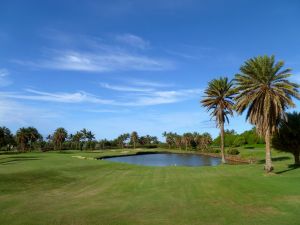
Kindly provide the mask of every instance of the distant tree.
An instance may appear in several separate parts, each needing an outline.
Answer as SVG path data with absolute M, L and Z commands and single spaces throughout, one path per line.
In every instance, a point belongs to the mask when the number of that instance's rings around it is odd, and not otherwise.
M 185 150 L 187 151 L 189 146 L 190 146 L 192 139 L 193 141 L 193 137 L 192 133 L 185 133 L 182 135 L 182 139 L 185 145 Z
M 100 139 L 102 140 L 98 140 L 100 141 L 98 142 L 100 146 L 101 149 L 106 149 L 107 147 L 111 147 L 112 145 L 110 141 L 106 139 Z
M 130 134 L 128 133 L 123 133 L 125 134 L 121 134 L 121 135 L 117 137 L 117 141 L 120 147 L 123 148 L 124 148 L 125 142 L 130 138 Z
M 30 149 L 32 149 L 32 145 L 39 140 L 42 140 L 42 135 L 40 135 L 36 128 L 32 127 L 23 128 L 25 127 L 21 128 L 16 132 L 16 139 L 17 143 L 20 147 L 22 151 L 24 151 L 29 148 Z
M 285 152 L 293 153 L 295 165 L 300 165 L 300 157 L 299 159 L 300 153 L 300 113 L 294 112 L 292 113 L 287 113 L 287 121 L 282 121 L 279 123 L 279 127 L 278 132 L 276 132 L 272 139 L 272 144 L 275 149 Z
M 62 128 L 57 128 L 54 133 L 53 136 L 53 140 L 55 148 L 55 149 L 62 150 L 62 145 L 65 141 L 67 139 L 68 135 L 67 131 L 64 128 L 60 127 Z
M 200 133 L 195 132 L 193 135 L 194 139 L 195 144 L 196 142 L 196 147 L 200 150 L 204 150 L 208 148 L 208 146 L 212 144 L 212 138 L 210 134 L 208 133 L 198 134 Z
M 175 142 L 174 138 L 174 134 L 170 132 L 166 132 L 166 130 L 163 134 L 164 138 L 165 136 L 166 142 L 168 145 L 170 150 L 171 147 Z
M 235 93 L 235 89 L 233 87 L 233 81 L 228 81 L 228 77 L 221 77 L 221 78 L 210 81 L 207 88 L 204 90 L 205 95 L 201 102 L 203 106 L 207 108 L 208 111 L 211 111 L 211 117 L 215 119 L 217 125 L 220 129 L 221 143 L 221 147 L 222 163 L 226 163 L 225 159 L 224 142 L 224 124 L 226 120 L 229 123 L 228 115 L 233 115 L 234 107 L 234 101 L 233 101 Z
M 181 147 L 183 140 L 182 141 L 182 136 L 175 133 L 174 136 L 174 140 L 176 147 L 180 149 L 181 151 L 182 148 Z
M 7 149 L 5 150 L 10 150 L 10 149 L 15 143 L 14 137 L 10 130 L 6 127 L 2 126 L 4 127 L 0 127 L 0 148 L 6 147 L 5 148 Z
M 136 147 L 136 143 L 138 142 L 139 136 L 138 138 L 138 133 L 135 131 L 134 130 L 131 134 L 130 139 L 130 141 L 133 145 L 134 150 Z
M 210 134 L 206 132 L 205 131 L 202 135 L 203 139 L 203 147 L 206 148 L 210 145 L 212 144 L 212 138 Z
M 234 139 L 233 144 L 233 146 L 238 147 L 246 144 L 246 140 L 244 136 L 240 135 L 236 135 L 238 136 Z
M 83 138 L 83 134 L 80 132 L 76 132 L 72 137 L 72 142 L 74 142 L 76 146 L 76 149 L 78 149 L 82 150 L 82 146 L 81 142 Z
M 259 135 L 265 138 L 266 146 L 266 151 L 265 168 L 266 172 L 271 172 L 273 169 L 271 157 L 271 137 L 274 133 L 280 121 L 285 119 L 285 110 L 289 107 L 295 107 L 292 97 L 300 98 L 298 90 L 299 85 L 291 82 L 287 78 L 291 76 L 291 69 L 283 69 L 284 63 L 283 61 L 275 62 L 275 56 L 257 56 L 259 57 L 252 58 L 246 61 L 240 68 L 240 73 L 235 76 L 236 89 L 238 93 L 236 97 L 236 111 L 240 114 L 247 110 L 246 118 L 251 124 L 255 125 Z

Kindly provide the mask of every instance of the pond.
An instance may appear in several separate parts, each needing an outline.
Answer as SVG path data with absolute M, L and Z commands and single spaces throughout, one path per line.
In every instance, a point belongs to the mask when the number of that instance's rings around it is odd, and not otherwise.
M 158 153 L 152 154 L 154 153 L 150 154 L 141 154 L 126 156 L 109 157 L 104 159 L 109 161 L 126 163 L 133 164 L 149 166 L 215 166 L 220 164 L 222 159 L 213 157 L 195 154 L 186 154 L 164 153 Z

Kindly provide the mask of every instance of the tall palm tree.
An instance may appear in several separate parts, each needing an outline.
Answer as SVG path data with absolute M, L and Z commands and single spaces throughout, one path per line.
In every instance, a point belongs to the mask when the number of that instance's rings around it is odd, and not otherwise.
M 187 151 L 188 150 L 188 146 L 190 146 L 190 144 L 193 139 L 193 135 L 190 133 L 184 133 L 182 136 L 182 138 L 184 142 L 185 146 L 185 150 Z
M 27 129 L 23 127 L 19 129 L 16 133 L 16 141 L 18 145 L 19 143 L 21 150 L 21 151 L 25 151 L 28 138 Z
M 287 78 L 291 76 L 291 69 L 283 69 L 284 63 L 283 61 L 275 62 L 275 56 L 257 56 L 259 57 L 252 58 L 246 61 L 240 68 L 240 73 L 235 76 L 236 87 L 238 94 L 236 97 L 236 111 L 241 114 L 247 109 L 246 119 L 252 124 L 256 126 L 259 135 L 265 138 L 266 146 L 265 170 L 270 173 L 273 169 L 271 158 L 271 148 L 270 143 L 272 134 L 274 134 L 281 119 L 286 120 L 285 109 L 296 105 L 293 102 L 292 97 L 300 98 L 297 88 L 300 88 L 297 84 L 290 82 Z
M 134 150 L 136 148 L 136 144 L 138 140 L 138 133 L 135 131 L 134 130 L 131 134 L 130 138 L 131 140 L 129 141 L 133 144 Z
M 214 79 L 208 83 L 208 87 L 204 90 L 205 95 L 201 102 L 203 106 L 207 108 L 207 111 L 211 111 L 211 117 L 215 119 L 217 127 L 220 127 L 221 146 L 222 163 L 226 163 L 224 149 L 224 124 L 226 121 L 229 123 L 228 115 L 233 116 L 234 106 L 234 101 L 233 101 L 235 93 L 235 89 L 233 87 L 233 82 L 229 81 L 227 77 L 221 77 L 218 79 Z
M 180 149 L 181 151 L 182 137 L 182 136 L 175 133 L 174 136 L 174 140 L 176 147 Z
M 169 132 L 167 132 L 166 131 L 162 134 L 166 139 L 166 143 L 168 144 L 169 150 L 174 142 L 174 138 L 172 137 L 174 137 L 173 133 Z
M 62 144 L 66 139 L 68 136 L 67 131 L 63 128 L 57 128 L 54 133 L 53 135 L 53 139 L 56 149 L 62 150 Z

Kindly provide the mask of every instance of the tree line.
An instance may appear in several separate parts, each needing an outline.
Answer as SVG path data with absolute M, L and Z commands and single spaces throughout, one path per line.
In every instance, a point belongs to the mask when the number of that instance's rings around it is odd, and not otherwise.
M 90 131 L 86 129 L 83 129 L 74 133 L 68 133 L 66 129 L 61 127 L 56 129 L 55 131 L 44 138 L 35 127 L 23 127 L 17 130 L 15 135 L 6 127 L 0 127 L 0 150 L 5 151 L 9 151 L 14 150 L 24 152 L 34 150 L 48 151 L 55 150 L 95 150 L 121 148 L 132 148 L 134 149 L 138 147 L 145 148 L 155 148 L 159 147 L 164 148 L 186 150 L 203 150 L 208 148 L 212 142 L 212 136 L 208 133 L 201 134 L 196 132 L 190 133 L 185 133 L 181 135 L 171 132 L 165 132 L 161 135 L 165 136 L 166 142 L 160 142 L 156 136 L 147 135 L 141 136 L 135 131 L 131 133 L 124 133 L 112 140 L 104 139 L 96 140 L 94 134 Z
M 0 149 L 3 151 L 17 150 L 23 152 L 34 150 L 48 151 L 55 150 L 96 150 L 120 148 L 155 148 L 159 147 L 164 148 L 180 150 L 193 150 L 205 152 L 218 152 L 218 150 L 211 147 L 215 145 L 219 145 L 220 141 L 220 135 L 214 139 L 209 133 L 189 132 L 178 134 L 174 132 L 165 132 L 161 135 L 165 138 L 165 142 L 159 141 L 157 137 L 149 135 L 141 136 L 135 131 L 131 133 L 125 133 L 120 135 L 116 138 L 111 140 L 105 139 L 96 140 L 94 134 L 89 130 L 85 129 L 69 134 L 66 129 L 61 127 L 56 129 L 55 131 L 44 138 L 35 127 L 23 127 L 17 130 L 15 136 L 7 127 L 0 127 Z M 246 131 L 241 134 L 237 134 L 234 130 L 225 130 L 225 147 L 238 147 L 247 144 L 252 144 L 263 143 L 263 139 L 259 138 L 255 131 L 255 127 L 252 130 Z
M 93 132 L 85 128 L 72 134 L 72 133 L 69 134 L 66 129 L 61 127 L 56 129 L 55 131 L 44 138 L 35 127 L 23 127 L 17 130 L 15 135 L 6 127 L 0 127 L 0 150 L 5 151 L 9 151 L 14 150 L 24 152 L 34 150 L 48 151 L 55 150 L 95 150 L 119 148 L 137 148 L 135 147 L 152 148 L 157 147 L 162 142 L 159 142 L 157 137 L 149 135 L 141 136 L 135 131 L 130 134 L 126 133 L 120 135 L 116 138 L 111 140 L 106 139 L 96 140 Z

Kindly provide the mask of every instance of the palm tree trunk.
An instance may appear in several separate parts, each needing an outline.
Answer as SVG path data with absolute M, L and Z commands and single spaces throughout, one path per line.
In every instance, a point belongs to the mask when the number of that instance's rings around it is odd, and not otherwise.
M 136 143 L 134 142 L 133 141 L 134 149 L 136 148 Z
M 224 123 L 221 123 L 220 129 L 221 145 L 221 149 L 222 163 L 226 163 L 225 155 L 224 150 Z
M 268 173 L 270 172 L 274 169 L 272 165 L 271 152 L 271 145 L 270 147 L 271 139 L 270 132 L 269 128 L 266 132 L 265 138 L 266 146 L 266 151 L 265 168 L 264 168 Z

